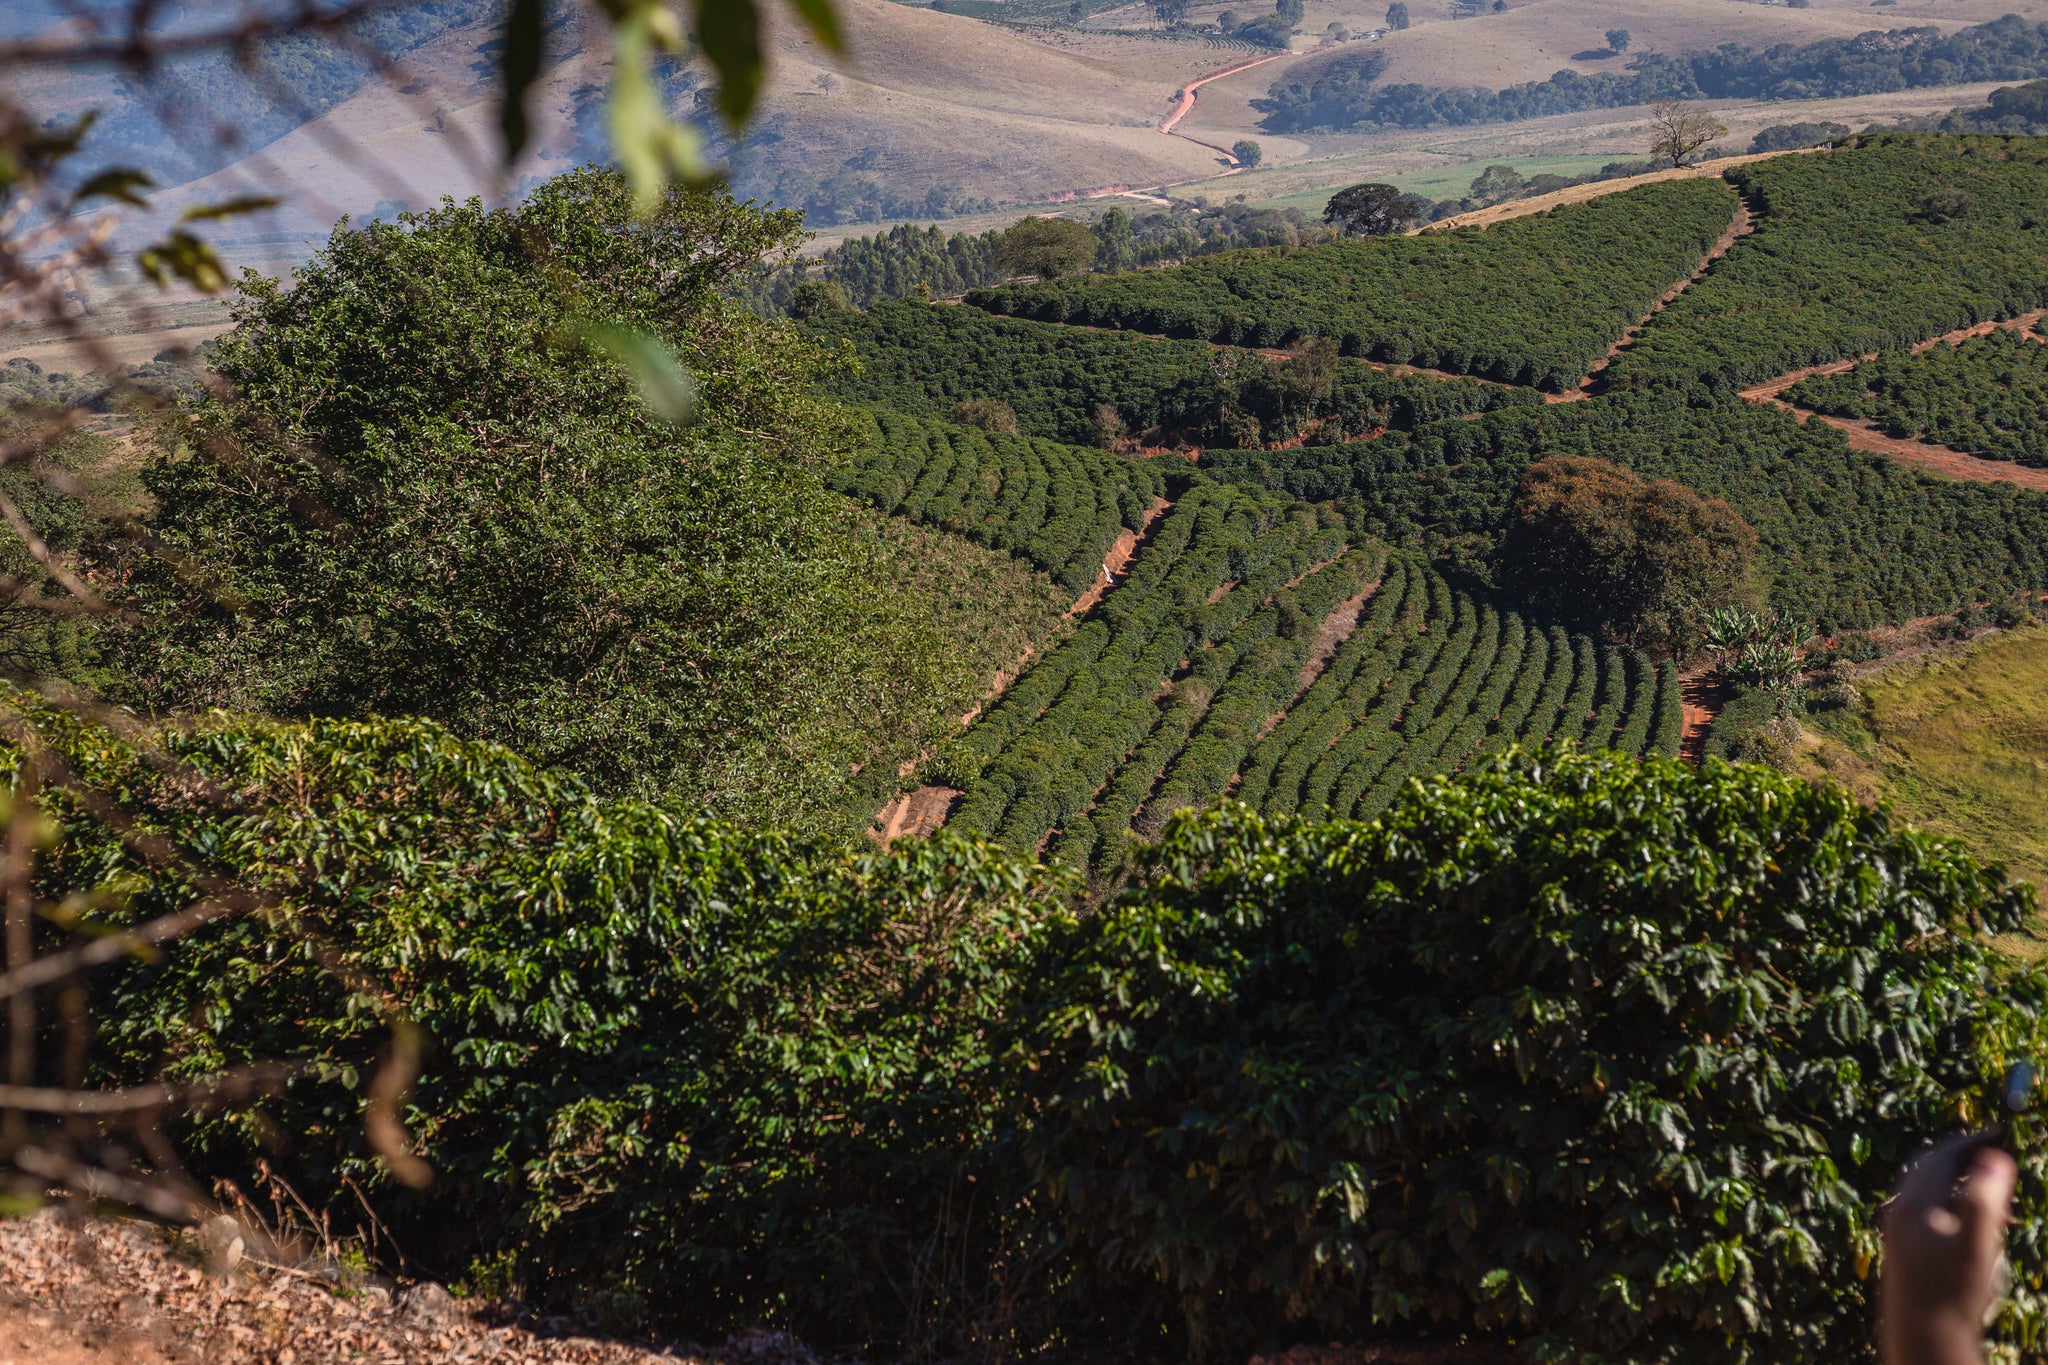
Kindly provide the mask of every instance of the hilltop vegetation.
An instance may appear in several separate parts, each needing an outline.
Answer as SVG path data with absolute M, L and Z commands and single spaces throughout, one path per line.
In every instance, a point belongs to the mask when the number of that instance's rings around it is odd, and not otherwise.
M 1698 385 L 1725 392 L 1799 368 L 1909 344 L 1987 320 L 2009 318 L 2048 301 L 2048 147 L 2035 139 L 1980 135 L 1958 137 L 1891 134 L 1862 139 L 1835 155 L 1780 157 L 1735 168 L 1727 174 L 1758 212 L 1755 233 L 1735 243 L 1704 279 L 1656 316 L 1607 373 L 1616 388 Z
M 967 302 L 993 311 L 1059 322 L 1126 328 L 1249 346 L 1281 346 L 1309 336 L 1328 337 L 1349 354 L 1558 390 L 1573 386 L 1673 282 L 1686 278 L 1729 224 L 1737 203 L 1727 186 L 1711 180 L 1661 182 L 1488 228 L 1339 243 L 1287 252 L 1233 252 L 1168 270 L 976 291 Z

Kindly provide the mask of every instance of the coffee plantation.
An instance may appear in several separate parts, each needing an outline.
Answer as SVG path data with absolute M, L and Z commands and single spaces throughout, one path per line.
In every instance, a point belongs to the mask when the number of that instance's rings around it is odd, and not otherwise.
M 1227 253 L 1166 270 L 975 291 L 967 302 L 990 310 L 1048 321 L 1130 329 L 1251 346 L 1282 346 L 1312 335 L 1337 340 L 1346 354 L 1557 390 L 1577 385 L 1601 354 L 1673 284 L 1686 278 L 1730 223 L 1738 203 L 1726 184 L 1695 180 L 1655 184 L 1491 227 L 1285 249 Z
M 1409 785 L 1373 824 L 1262 817 L 1243 807 L 1176 818 L 1112 902 L 1083 916 L 1069 873 L 953 834 L 865 854 L 721 824 L 668 805 L 598 798 L 572 779 L 417 722 L 270 724 L 223 717 L 154 737 L 232 800 L 195 804 L 187 781 L 129 738 L 18 703 L 18 718 L 98 792 L 119 792 L 136 825 L 113 831 L 92 805 L 46 795 L 58 829 L 43 870 L 50 888 L 122 887 L 112 918 L 133 923 L 185 903 L 191 876 L 229 875 L 272 901 L 157 960 L 119 964 L 97 992 L 119 1021 L 95 1052 L 107 1079 L 197 1075 L 258 1057 L 304 1068 L 284 1092 L 193 1120 L 177 1134 L 200 1171 L 239 1169 L 260 1152 L 315 1202 L 364 1188 L 411 1255 L 428 1264 L 509 1263 L 535 1302 L 698 1335 L 773 1322 L 828 1348 L 1118 1346 L 1127 1357 L 1224 1358 L 1278 1338 L 1385 1333 L 1635 1361 L 1856 1359 L 1869 1306 L 1873 1215 L 1900 1161 L 1929 1135 L 1985 1112 L 2004 1061 L 2042 1046 L 2042 978 L 2000 963 L 1983 938 L 2016 925 L 2032 900 L 1954 849 L 1835 793 L 1756 769 L 1508 749 L 1470 776 Z M 435 1182 L 398 1188 L 354 1121 L 395 1013 L 432 1041 L 403 1115 Z M 2048 1164 L 2023 1124 L 2024 1196 L 2001 1338 L 2033 1340 L 2044 1324 L 2039 1271 Z M 938 1245 L 950 1266 L 918 1290 L 899 1273 Z M 143 832 L 180 851 L 183 869 L 136 853 Z M 374 1002 L 344 982 L 389 982 Z
M 1925 439 L 1963 452 L 2038 467 L 2048 465 L 2048 347 L 2037 337 L 2004 328 L 1954 345 L 1939 345 L 1919 354 L 1893 352 L 1862 363 L 1841 374 L 1808 377 L 1786 391 L 1788 401 L 1818 412 L 1875 422 L 1890 436 Z

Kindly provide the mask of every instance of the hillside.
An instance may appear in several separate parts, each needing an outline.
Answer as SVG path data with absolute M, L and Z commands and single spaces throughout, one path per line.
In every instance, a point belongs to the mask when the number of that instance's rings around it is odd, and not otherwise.
M 823 218 L 1020 212 L 1110 175 L 1210 175 L 1218 156 L 1157 122 L 1245 47 L 1041 0 L 1039 29 L 851 0 L 859 56 L 841 69 L 778 19 L 775 74 L 726 183 L 649 185 L 601 163 L 599 12 L 559 27 L 536 149 L 516 168 L 491 163 L 491 33 L 466 11 L 409 49 L 414 93 L 328 80 L 318 118 L 167 197 L 163 214 L 289 171 L 327 184 L 232 239 L 297 268 L 214 301 L 126 295 L 113 268 L 0 341 L 54 362 L 80 300 L 138 356 L 159 337 L 213 337 L 203 356 L 96 376 L 0 365 L 0 855 L 11 1059 L 0 1097 L 0 1214 L 0 1252 L 0 1353 L 175 1361 L 970 1365 L 1180 1361 L 1294 1365 L 1859 1365 L 1923 1264 L 1958 1364 L 2026 1362 L 2048 1336 L 2048 1143 L 2018 1066 L 2048 1056 L 2048 256 L 2048 136 L 1870 131 L 1517 201 L 1413 231 L 1417 206 L 1363 185 L 1323 221 L 1255 207 L 1252 195 L 1375 164 L 1457 190 L 1457 157 L 1485 145 L 1564 171 L 1641 132 L 1642 109 L 1343 83 L 1286 94 L 1293 132 L 1203 205 L 1149 195 L 971 237 L 902 229 L 800 261 L 805 217 L 745 197 L 762 188 Z M 2048 60 L 2048 35 L 2013 21 L 1972 36 L 1734 54 L 1748 119 L 1802 81 L 1869 89 L 1859 109 L 1957 97 L 1923 76 Z M 1528 14 L 1458 19 L 1422 0 L 1410 55 L 1456 32 L 1534 33 Z M 63 194 L 33 125 L 0 127 L 22 184 Z M 1796 38 L 1862 19 L 1827 3 L 1753 17 Z M 1681 9 L 1644 29 L 1677 44 L 1730 9 Z M 1959 1290 L 1957 1186 L 1983 1206 Z M 663 70 L 661 98 L 694 111 L 705 75 Z M 1697 80 L 1710 64 L 1644 59 L 1641 80 Z M 2048 79 L 2003 106 L 2048 121 Z M 93 1221 L 115 1207 L 188 1232 Z M 375 212 L 322 236 L 348 197 Z

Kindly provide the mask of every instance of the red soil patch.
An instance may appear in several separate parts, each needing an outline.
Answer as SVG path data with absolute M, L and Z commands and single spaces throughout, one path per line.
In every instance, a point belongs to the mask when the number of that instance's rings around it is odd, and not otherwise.
M 1366 606 L 1381 584 L 1376 580 L 1353 597 L 1338 605 L 1324 620 L 1298 679 L 1296 693 L 1287 704 L 1266 719 L 1258 733 L 1258 738 L 1264 739 L 1284 720 L 1295 701 L 1313 685 L 1335 654 L 1355 631 L 1363 615 Z M 1235 778 L 1230 791 L 1235 790 Z
M 885 846 L 898 838 L 927 836 L 941 829 L 964 795 L 960 790 L 937 784 L 926 784 L 898 797 L 883 808 L 876 818 L 876 828 L 870 831 L 871 837 Z
M 1872 423 L 1808 412 L 1781 396 L 1800 380 L 1811 376 L 1843 373 L 1877 356 L 1871 354 L 1796 370 L 1739 393 L 1745 401 L 1774 404 L 1804 422 L 1816 418 L 1842 432 L 1851 448 L 1883 455 L 1941 477 L 1965 481 L 2000 482 L 2048 492 L 2048 471 L 1999 460 L 1987 459 L 1918 440 L 1892 437 Z M 2001 329 L 2024 331 L 2048 316 L 2048 310 L 2034 310 L 2012 319 L 1980 323 L 1914 344 L 1908 352 L 1916 355 L 1941 344 L 1954 344 Z
M 1684 724 L 1679 756 L 1683 761 L 1698 767 L 1704 757 L 1704 746 L 1709 728 L 1726 702 L 1726 686 L 1716 669 L 1693 674 L 1680 679 Z
M 1078 598 L 1065 614 L 1069 618 L 1080 617 L 1097 605 L 1110 588 L 1114 586 L 1117 576 L 1124 574 L 1140 546 L 1147 542 L 1172 504 L 1156 496 L 1148 510 L 1144 526 L 1135 532 L 1127 528 L 1122 531 L 1112 545 L 1104 560 L 1104 577 Z
M 1741 392 L 1739 396 L 1748 401 L 1777 400 L 1782 393 L 1801 380 L 1811 376 L 1843 373 L 1860 363 L 1876 359 L 1878 352 L 1857 357 L 1798 369 Z M 1908 349 L 1909 354 L 1920 354 L 1942 344 L 1958 344 L 1963 340 L 1988 335 L 1997 330 L 2025 331 L 2048 315 L 2048 309 L 2037 309 L 2008 320 L 1983 322 L 1913 344 Z
M 1660 297 L 1645 316 L 1616 340 L 1576 388 L 1558 394 L 1546 395 L 1546 402 L 1556 403 L 1582 400 L 1599 391 L 1606 371 L 1620 354 L 1637 340 L 1650 320 L 1700 280 L 1717 260 L 1727 253 L 1735 241 L 1754 232 L 1754 219 L 1747 202 L 1740 201 L 1728 227 L 1707 252 L 1691 275 L 1675 284 Z

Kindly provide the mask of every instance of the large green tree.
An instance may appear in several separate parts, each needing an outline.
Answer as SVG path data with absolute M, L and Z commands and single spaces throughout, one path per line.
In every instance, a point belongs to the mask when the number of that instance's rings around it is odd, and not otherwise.
M 1686 654 L 1699 647 L 1708 611 L 1748 598 L 1758 537 L 1753 529 L 1728 505 L 1671 480 L 1643 478 L 1617 464 L 1599 458 L 1558 455 L 1536 460 L 1522 474 L 1501 555 L 1501 574 L 1537 611 L 1642 648 Z
M 821 481 L 849 435 L 807 392 L 827 354 L 720 297 L 720 286 L 801 239 L 796 213 L 754 211 L 722 191 L 674 192 L 643 218 L 624 179 L 592 168 L 549 181 L 517 208 L 488 209 L 475 201 L 335 234 L 289 287 L 251 276 L 215 362 L 224 385 L 147 474 L 164 568 L 134 581 L 128 605 L 141 622 L 124 640 L 140 700 L 153 709 L 216 706 L 298 715 L 419 714 L 585 773 L 604 790 L 673 794 L 755 818 L 801 819 L 834 801 L 856 766 L 924 704 L 930 676 L 917 635 Z M 700 391 L 693 422 L 664 417 L 692 385 Z

